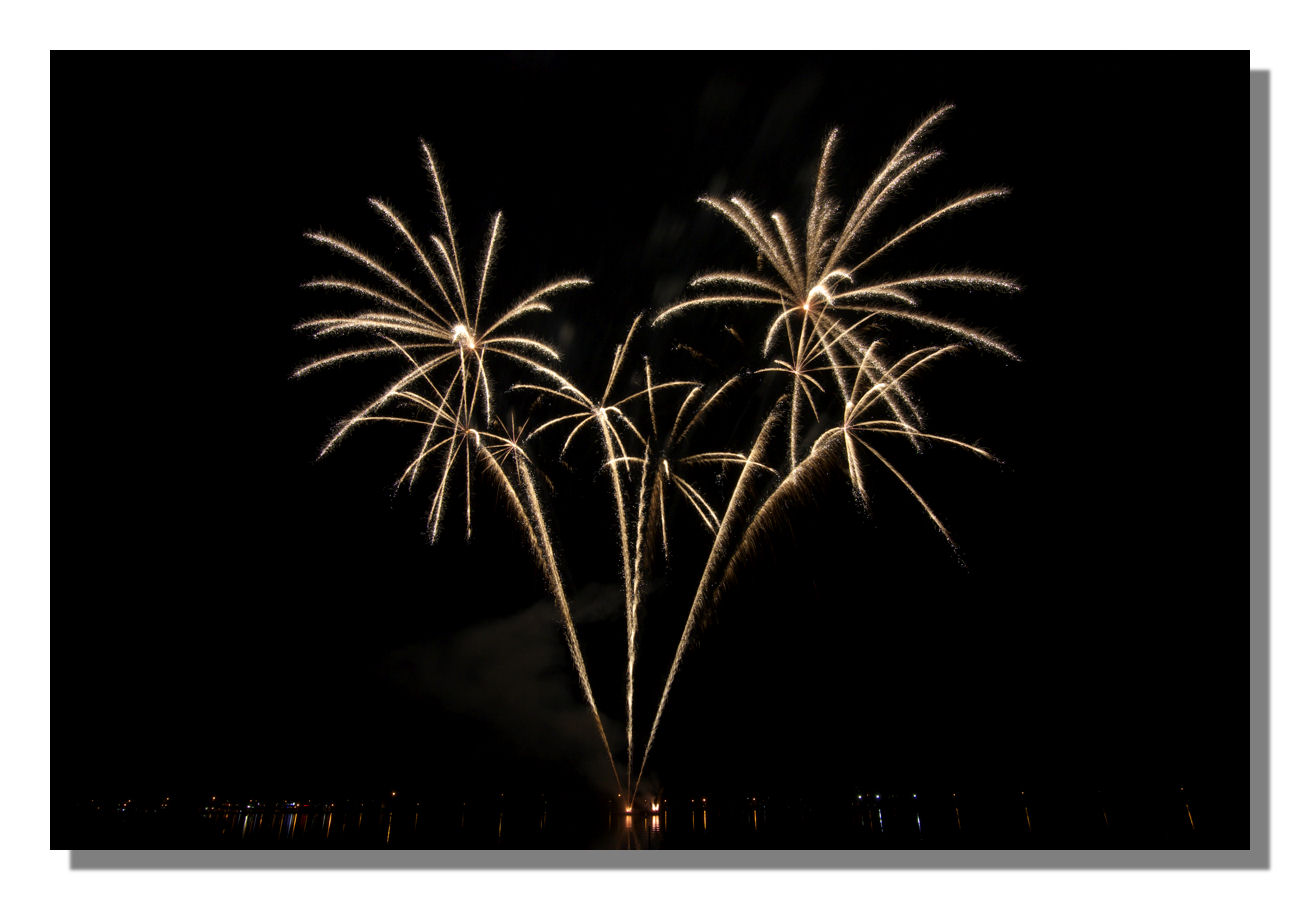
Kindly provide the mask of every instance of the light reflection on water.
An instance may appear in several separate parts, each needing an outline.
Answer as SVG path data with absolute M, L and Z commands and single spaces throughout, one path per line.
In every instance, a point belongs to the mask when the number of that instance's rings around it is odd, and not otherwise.
M 204 817 L 216 826 L 217 833 L 225 838 L 253 844 L 281 843 L 300 844 L 345 842 L 350 839 L 364 842 L 368 839 L 391 846 L 397 837 L 416 833 L 420 828 L 420 813 L 418 809 L 407 811 L 384 809 L 378 815 L 361 809 L 354 814 L 340 813 L 336 829 L 336 813 L 331 805 L 322 808 L 272 812 L 268 814 L 254 809 L 224 810 L 213 809 L 205 812 Z
M 514 800 L 507 795 L 465 801 L 448 799 L 436 803 L 384 802 L 214 804 L 203 813 L 211 834 L 223 844 L 255 847 L 520 848 L 578 847 L 639 849 L 726 846 L 780 846 L 824 838 L 836 846 L 962 845 L 970 840 L 1038 841 L 1040 831 L 1050 840 L 1063 833 L 1087 841 L 1113 841 L 1144 826 L 1138 816 L 1165 815 L 1153 827 L 1174 838 L 1185 832 L 1189 841 L 1203 829 L 1202 811 L 1182 795 L 1165 810 L 1128 805 L 1117 795 L 1086 797 L 1068 808 L 1058 799 L 1010 790 L 1003 799 L 945 792 L 928 798 L 914 794 L 852 794 L 841 805 L 800 803 L 754 795 L 735 798 L 682 798 L 679 806 L 650 806 L 625 815 L 621 805 L 581 807 L 550 803 L 536 796 Z M 709 806 L 714 806 L 714 822 L 709 822 Z
M 373 806 L 361 809 L 333 809 L 333 805 L 262 811 L 255 809 L 212 809 L 205 815 L 226 842 L 254 846 L 366 846 L 392 848 L 413 847 L 483 847 L 572 846 L 576 835 L 598 848 L 649 849 L 683 845 L 681 841 L 708 840 L 712 830 L 707 807 L 683 810 L 675 832 L 668 809 L 615 815 L 613 810 L 594 820 L 607 826 L 602 836 L 600 824 L 588 831 L 561 816 L 561 832 L 555 832 L 550 809 L 544 805 L 516 807 L 489 802 L 461 802 L 434 808 Z M 756 839 L 766 831 L 769 813 L 766 804 L 747 797 L 746 808 L 714 811 L 723 816 L 723 838 L 742 830 Z M 881 811 L 876 809 L 870 821 L 877 828 Z M 861 812 L 853 820 L 862 823 Z

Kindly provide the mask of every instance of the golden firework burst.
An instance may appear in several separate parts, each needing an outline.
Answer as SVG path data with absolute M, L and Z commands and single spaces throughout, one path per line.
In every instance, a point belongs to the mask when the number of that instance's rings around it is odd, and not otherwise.
M 722 215 L 744 235 L 774 276 L 727 270 L 707 273 L 690 281 L 690 287 L 705 292 L 679 301 L 658 312 L 652 323 L 659 325 L 686 311 L 706 307 L 756 307 L 771 313 L 762 344 L 763 355 L 770 356 L 783 335 L 785 354 L 755 372 L 790 379 L 789 392 L 768 415 L 749 454 L 718 528 L 667 676 L 634 786 L 639 785 L 674 679 L 705 604 L 717 595 L 740 561 L 752 554 L 754 538 L 793 496 L 799 496 L 812 473 L 829 462 L 834 447 L 841 447 L 852 491 L 865 502 L 867 490 L 862 453 L 881 465 L 905 487 L 948 541 L 953 539 L 930 505 L 877 446 L 879 436 L 903 436 L 917 449 L 931 441 L 955 445 L 991 459 L 987 451 L 959 440 L 924 431 L 921 409 L 909 388 L 908 376 L 960 345 L 954 343 L 911 350 L 892 363 L 884 361 L 882 343 L 868 334 L 879 322 L 901 322 L 1016 358 L 1011 348 L 977 328 L 921 310 L 923 292 L 937 287 L 1016 292 L 1018 284 L 1000 275 L 963 269 L 870 279 L 871 266 L 899 244 L 940 219 L 1009 193 L 1002 187 L 970 193 L 938 206 L 865 252 L 858 249 L 882 211 L 909 183 L 942 155 L 922 147 L 927 134 L 953 107 L 943 107 L 925 118 L 894 151 L 846 216 L 828 192 L 830 164 L 838 133 L 832 130 L 824 144 L 803 233 L 798 235 L 779 210 L 764 218 L 751 202 L 736 194 L 726 201 L 702 196 L 701 202 Z M 754 489 L 753 478 L 783 408 L 788 408 L 786 476 L 772 481 L 765 493 Z M 844 409 L 840 420 L 828 426 L 821 424 L 831 378 Z M 762 496 L 744 528 L 727 527 L 738 504 Z M 802 414 L 805 405 L 817 426 L 810 430 Z
M 772 312 L 763 343 L 763 354 L 771 354 L 779 334 L 784 336 L 787 356 L 760 370 L 791 378 L 788 468 L 797 465 L 804 404 L 818 418 L 816 397 L 825 393 L 823 378 L 833 376 L 843 401 L 850 399 L 846 373 L 856 371 L 869 346 L 863 332 L 873 320 L 892 320 L 949 334 L 1014 358 L 1012 350 L 983 331 L 948 318 L 921 311 L 920 293 L 935 288 L 1018 291 L 1016 282 L 996 274 L 966 270 L 930 272 L 858 283 L 881 257 L 934 222 L 1010 193 L 1006 188 L 995 188 L 966 194 L 927 212 L 868 251 L 857 250 L 884 209 L 911 181 L 941 157 L 941 151 L 923 149 L 924 138 L 953 107 L 947 105 L 928 116 L 898 146 L 842 221 L 840 204 L 827 194 L 832 158 L 838 133 L 833 130 L 825 141 L 803 232 L 798 235 L 778 209 L 765 217 L 740 194 L 726 200 L 705 196 L 699 200 L 738 228 L 775 276 L 721 270 L 696 277 L 689 285 L 705 293 L 676 302 L 659 312 L 652 322 L 658 325 L 685 311 L 701 307 L 752 306 Z M 888 400 L 896 416 L 915 415 L 916 406 L 907 393 L 899 392 Z
M 426 381 L 437 403 L 420 448 L 400 481 L 413 481 L 427 460 L 439 464 L 438 488 L 429 509 L 430 535 L 435 539 L 439 531 L 451 469 L 463 456 L 467 471 L 466 530 L 471 530 L 468 472 L 473 454 L 463 439 L 480 422 L 492 421 L 493 393 L 490 364 L 496 358 L 558 379 L 548 364 L 560 361 L 558 352 L 542 340 L 510 330 L 523 316 L 551 311 L 544 298 L 563 290 L 590 284 L 586 278 L 574 277 L 556 280 L 515 301 L 488 323 L 483 318 L 484 300 L 503 234 L 503 213 L 494 214 L 476 279 L 466 279 L 441 176 L 429 146 L 420 142 L 426 167 L 433 186 L 441 234 L 430 235 L 430 248 L 421 244 L 405 221 L 385 203 L 373 198 L 370 203 L 401 237 L 429 284 L 419 289 L 355 246 L 333 235 L 313 231 L 306 236 L 357 263 L 376 283 L 338 277 L 310 280 L 305 286 L 340 291 L 368 300 L 374 307 L 349 315 L 315 318 L 297 326 L 321 338 L 337 335 L 361 335 L 370 342 L 322 356 L 294 372 L 299 375 L 349 360 L 398 355 L 413 363 L 368 404 L 338 424 L 320 453 L 325 454 L 359 423 L 375 420 L 374 412 L 395 401 L 412 400 L 404 394 L 413 383 Z M 438 441 L 444 427 L 450 433 Z
M 306 236 L 359 263 L 380 286 L 340 277 L 308 281 L 307 287 L 340 290 L 369 300 L 375 307 L 351 315 L 317 318 L 298 325 L 319 338 L 342 334 L 365 336 L 371 342 L 327 355 L 296 370 L 297 376 L 345 361 L 395 355 L 408 365 L 375 399 L 339 424 L 321 451 L 323 456 L 357 425 L 371 421 L 419 425 L 424 437 L 396 484 L 414 483 L 423 464 L 433 459 L 439 472 L 428 516 L 430 539 L 437 539 L 454 468 L 464 461 L 466 538 L 472 534 L 471 501 L 475 463 L 507 500 L 559 609 L 569 650 L 617 784 L 622 787 L 595 700 L 533 474 L 533 464 L 524 448 L 523 429 L 496 417 L 499 433 L 481 424 L 493 422 L 493 398 L 489 364 L 495 357 L 567 384 L 546 362 L 559 362 L 559 354 L 542 340 L 507 329 L 524 315 L 551 310 L 542 298 L 590 282 L 577 276 L 552 282 L 518 300 L 484 326 L 483 310 L 490 274 L 501 240 L 503 215 L 494 215 L 476 281 L 467 283 L 443 185 L 431 149 L 420 142 L 433 186 L 442 233 L 430 237 L 433 252 L 428 254 L 402 218 L 381 201 L 371 199 L 372 206 L 391 224 L 417 259 L 430 284 L 419 291 L 381 263 L 338 237 L 312 232 Z

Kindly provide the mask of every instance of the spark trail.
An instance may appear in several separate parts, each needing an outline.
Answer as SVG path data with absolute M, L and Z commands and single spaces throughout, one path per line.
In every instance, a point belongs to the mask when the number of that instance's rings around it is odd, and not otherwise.
M 732 492 L 727 508 L 715 534 L 711 551 L 700 579 L 659 701 L 646 744 L 638 774 L 631 791 L 634 797 L 644 771 L 672 685 L 706 599 L 711 593 L 713 577 L 721 562 L 733 528 L 737 509 L 741 506 L 752 481 L 753 473 L 761 469 L 771 471 L 759 463 L 775 425 L 781 415 L 784 399 L 780 399 L 767 417 L 746 459 Z
M 550 537 L 547 524 L 534 482 L 529 471 L 531 462 L 515 438 L 492 435 L 495 440 L 501 442 L 514 462 L 515 472 L 528 500 L 527 513 L 496 458 L 490 451 L 485 451 L 485 464 L 495 473 L 521 518 L 538 562 L 543 571 L 563 620 L 566 642 L 579 677 L 585 699 L 590 709 L 617 783 L 623 787 L 594 697 Z
M 745 464 L 747 458 L 741 454 L 728 452 L 685 453 L 684 446 L 690 434 L 719 398 L 740 379 L 733 377 L 701 403 L 689 419 L 684 417 L 701 393 L 703 387 L 695 383 L 681 402 L 666 434 L 661 435 L 655 413 L 653 378 L 648 358 L 645 367 L 651 438 L 645 442 L 642 459 L 628 457 L 607 461 L 608 466 L 641 465 L 636 518 L 631 599 L 628 632 L 628 665 L 626 687 L 626 701 L 629 784 L 632 778 L 634 701 L 636 646 L 643 578 L 649 568 L 655 517 L 659 519 L 662 547 L 666 559 L 668 552 L 667 495 L 670 487 L 675 487 L 694 509 L 710 532 L 715 534 L 720 524 L 717 515 L 697 487 L 680 474 L 680 470 L 707 465 Z

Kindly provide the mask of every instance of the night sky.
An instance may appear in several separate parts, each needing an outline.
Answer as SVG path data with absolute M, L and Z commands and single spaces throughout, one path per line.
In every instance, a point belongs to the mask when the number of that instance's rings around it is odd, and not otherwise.
M 1247 775 L 1247 627 L 1244 439 L 1246 378 L 1232 369 L 1244 317 L 1245 54 L 659 54 L 441 55 L 62 55 L 53 56 L 54 561 L 53 568 L 53 782 L 55 797 L 189 791 L 279 795 L 529 787 L 609 790 L 612 782 L 541 578 L 490 488 L 476 492 L 472 541 L 458 512 L 432 547 L 424 527 L 432 481 L 392 491 L 413 449 L 408 433 L 374 426 L 316 459 L 334 424 L 383 387 L 385 367 L 358 363 L 295 379 L 290 373 L 326 348 L 292 326 L 312 316 L 361 309 L 351 298 L 299 287 L 313 277 L 362 275 L 360 268 L 302 237 L 317 228 L 343 237 L 414 278 L 417 264 L 366 199 L 382 197 L 427 235 L 437 224 L 418 139 L 437 153 L 464 256 L 477 261 L 492 213 L 505 211 L 505 235 L 489 297 L 497 308 L 551 279 L 582 273 L 594 285 L 562 294 L 529 326 L 557 346 L 574 381 L 597 391 L 631 317 L 679 299 L 693 274 L 755 267 L 740 233 L 695 198 L 739 192 L 802 222 L 825 133 L 840 127 L 833 192 L 851 203 L 914 123 L 945 102 L 957 107 L 929 141 L 947 156 L 896 202 L 904 222 L 970 190 L 1005 185 L 1012 195 L 950 219 L 896 251 L 900 272 L 969 267 L 1008 274 L 1024 287 L 1017 295 L 933 291 L 930 308 L 988 330 L 1017 350 L 1018 363 L 969 346 L 916 382 L 932 430 L 987 447 L 999 464 L 936 446 L 917 457 L 901 442 L 891 458 L 933 505 L 961 548 L 955 554 L 908 495 L 878 466 L 869 510 L 854 505 L 841 472 L 796 507 L 714 607 L 676 682 L 647 773 L 648 787 L 763 790 L 810 786 L 1197 783 L 1243 790 Z M 561 466 L 555 434 L 533 449 L 556 489 L 546 497 L 584 649 L 617 760 L 622 758 L 623 606 L 612 505 L 592 447 L 575 446 Z M 708 544 L 690 510 L 675 506 L 676 541 L 645 599 L 636 723 L 643 740 Z M 761 364 L 762 312 L 690 313 L 637 339 L 660 375 L 714 380 Z M 745 451 L 773 389 L 754 380 L 750 400 L 707 423 L 714 448 Z M 710 487 L 719 510 L 731 481 Z

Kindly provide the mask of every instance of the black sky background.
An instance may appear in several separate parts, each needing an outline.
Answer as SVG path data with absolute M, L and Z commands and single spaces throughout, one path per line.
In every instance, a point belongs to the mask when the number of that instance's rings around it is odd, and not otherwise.
M 608 788 L 611 781 L 540 579 L 488 489 L 477 493 L 471 543 L 456 516 L 436 546 L 422 532 L 431 484 L 392 494 L 410 448 L 399 432 L 360 433 L 317 461 L 331 425 L 380 388 L 382 371 L 359 365 L 292 380 L 289 373 L 321 350 L 292 325 L 356 305 L 299 284 L 357 270 L 302 236 L 322 228 L 407 269 L 411 261 L 365 199 L 383 197 L 426 234 L 435 224 L 418 138 L 438 154 L 464 256 L 477 260 L 492 212 L 505 210 L 505 239 L 489 296 L 502 304 L 553 278 L 581 272 L 594 286 L 559 296 L 536 330 L 555 342 L 578 383 L 596 387 L 631 316 L 675 300 L 695 273 L 754 265 L 743 238 L 695 198 L 738 192 L 802 220 L 824 134 L 839 126 L 835 193 L 851 201 L 914 123 L 945 102 L 957 108 L 930 141 L 948 155 L 897 204 L 902 222 L 970 189 L 1008 185 L 1011 197 L 952 219 L 897 251 L 900 270 L 971 266 L 1013 275 L 1019 295 L 935 293 L 932 307 L 988 329 L 1018 350 L 1019 363 L 967 348 L 918 384 L 933 429 L 989 448 L 1000 465 L 938 448 L 894 458 L 945 520 L 960 547 L 960 560 L 885 472 L 866 514 L 834 479 L 768 539 L 764 555 L 725 592 L 679 674 L 646 778 L 663 789 L 1209 782 L 1240 790 L 1247 780 L 1247 615 L 1241 422 L 1246 379 L 1232 368 L 1244 315 L 1245 54 L 417 54 L 53 55 L 56 525 L 53 614 L 53 778 L 56 797 L 184 791 L 287 794 L 515 787 Z M 561 560 L 616 757 L 622 759 L 622 617 L 613 511 L 593 457 L 576 450 L 566 471 L 544 439 Z M 644 737 L 706 548 L 704 532 L 678 509 L 678 544 L 646 601 L 636 730 Z M 757 366 L 761 316 L 688 315 L 638 343 L 664 374 L 718 377 L 672 344 L 688 339 L 732 368 Z M 756 408 L 709 423 L 718 447 L 744 449 L 757 430 Z

